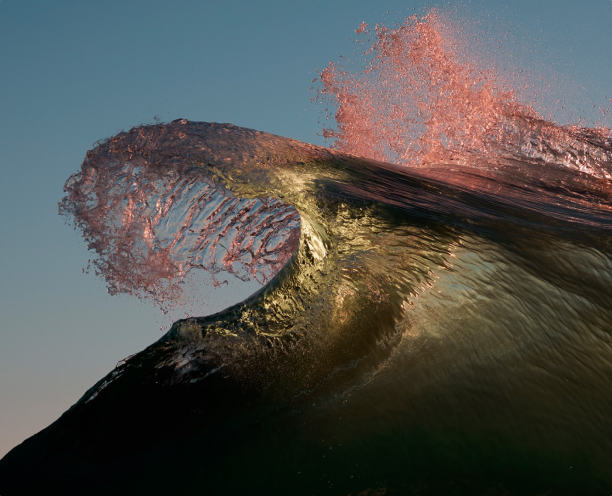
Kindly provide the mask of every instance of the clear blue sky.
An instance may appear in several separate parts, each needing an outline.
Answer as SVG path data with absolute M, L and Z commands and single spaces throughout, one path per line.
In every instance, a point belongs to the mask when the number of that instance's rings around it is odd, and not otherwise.
M 412 1 L 190 1 L 132 0 L 95 2 L 87 0 L 0 0 L 0 222 L 0 455 L 57 418 L 118 361 L 161 337 L 160 325 L 169 323 L 155 308 L 126 297 L 108 297 L 103 282 L 80 271 L 90 257 L 80 237 L 58 217 L 56 204 L 62 197 L 63 182 L 78 169 L 85 154 L 96 140 L 158 117 L 167 122 L 176 118 L 232 123 L 319 144 L 318 108 L 311 104 L 309 89 L 316 69 L 353 52 L 354 30 L 362 20 L 370 24 L 399 22 L 426 4 Z M 501 2 L 465 1 L 464 14 L 482 20 L 482 27 L 495 39 L 508 32 L 510 42 L 520 48 L 518 61 L 536 73 L 559 75 L 569 104 L 589 112 L 592 103 L 601 104 L 603 92 L 612 92 L 612 0 L 593 0 L 588 2 L 516 0 L 504 7 Z M 224 307 L 227 295 L 211 294 L 211 300 Z

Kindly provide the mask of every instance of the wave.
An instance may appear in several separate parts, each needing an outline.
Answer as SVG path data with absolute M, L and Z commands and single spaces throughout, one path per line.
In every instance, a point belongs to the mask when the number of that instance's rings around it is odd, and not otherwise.
M 223 270 L 244 277 L 262 277 L 263 288 L 246 300 L 217 314 L 179 320 L 161 340 L 122 362 L 55 423 L 14 450 L 0 462 L 4 493 L 20 484 L 26 469 L 30 488 L 54 487 L 75 494 L 85 486 L 134 490 L 228 493 L 242 493 L 254 484 L 268 494 L 327 492 L 406 493 L 489 494 L 500 487 L 517 494 L 600 492 L 611 486 L 608 425 L 612 298 L 611 212 L 607 181 L 575 168 L 520 162 L 487 170 L 485 164 L 435 164 L 426 169 L 383 163 L 231 125 L 178 121 L 169 124 L 139 127 L 105 141 L 88 153 L 80 173 L 69 179 L 60 211 L 72 215 L 100 259 L 96 265 L 114 291 L 137 292 L 179 304 L 181 296 L 171 287 L 189 270 Z M 153 258 L 152 276 L 130 278 L 129 273 Z M 210 234 L 227 249 L 202 242 Z M 166 257 L 161 271 L 155 263 L 158 251 Z

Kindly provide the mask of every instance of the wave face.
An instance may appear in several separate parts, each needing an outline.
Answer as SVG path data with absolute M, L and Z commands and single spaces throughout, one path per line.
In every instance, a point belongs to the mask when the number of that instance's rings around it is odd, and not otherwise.
M 54 424 L 13 450 L 0 463 L 1 494 L 33 493 L 90 494 L 409 494 L 438 495 L 609 494 L 612 487 L 612 382 L 612 198 L 611 194 L 612 132 L 602 127 L 560 126 L 544 119 L 502 85 L 495 75 L 459 60 L 442 14 L 434 11 L 423 19 L 413 17 L 397 28 L 377 27 L 367 72 L 352 74 L 333 64 L 321 73 L 321 98 L 332 100 L 338 126 L 327 135 L 336 138 L 332 150 L 232 125 L 178 120 L 165 125 L 141 126 L 103 141 L 87 154 L 80 171 L 68 180 L 59 212 L 73 220 L 96 255 L 93 265 L 113 293 L 124 292 L 150 298 L 167 309 L 186 305 L 185 281 L 195 272 L 208 272 L 218 284 L 232 276 L 261 283 L 261 291 L 218 314 L 180 319 L 160 341 L 120 363 Z

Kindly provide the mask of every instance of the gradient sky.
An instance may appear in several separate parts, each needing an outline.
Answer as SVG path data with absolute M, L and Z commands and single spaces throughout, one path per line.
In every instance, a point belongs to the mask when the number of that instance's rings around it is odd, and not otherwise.
M 85 154 L 97 140 L 139 124 L 183 118 L 205 121 L 228 122 L 321 145 L 318 108 L 310 100 L 315 69 L 354 51 L 355 28 L 363 21 L 369 24 L 396 22 L 432 3 L 406 1 L 181 1 L 0 0 L 0 221 L 0 457 L 17 444 L 51 423 L 121 359 L 156 341 L 171 322 L 156 309 L 129 297 L 108 297 L 102 280 L 80 272 L 90 257 L 80 236 L 56 214 L 65 180 L 78 169 Z M 556 90 L 566 99 L 564 119 L 577 115 L 594 116 L 606 97 L 612 98 L 612 0 L 593 0 L 588 2 L 516 0 L 504 7 L 501 2 L 472 1 L 458 10 L 468 17 L 480 21 L 481 42 L 501 43 L 517 65 L 526 68 L 540 81 L 554 80 Z M 209 291 L 212 309 L 225 307 L 231 295 Z M 247 294 L 235 285 L 233 298 Z

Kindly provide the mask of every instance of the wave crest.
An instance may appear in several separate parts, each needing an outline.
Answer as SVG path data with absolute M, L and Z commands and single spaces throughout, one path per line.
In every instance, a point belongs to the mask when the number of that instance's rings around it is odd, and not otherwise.
M 604 127 L 586 129 L 578 125 L 562 126 L 546 120 L 530 105 L 519 101 L 516 91 L 494 68 L 483 69 L 475 58 L 468 55 L 451 14 L 434 8 L 422 17 L 412 16 L 394 28 L 379 24 L 372 30 L 362 23 L 356 31 L 360 42 L 373 44 L 363 53 L 363 70 L 349 71 L 340 63 L 332 63 L 320 73 L 318 99 L 332 109 L 327 116 L 337 123 L 336 128 L 323 128 L 323 135 L 334 140 L 332 147 L 351 154 L 408 166 L 445 162 L 469 164 L 478 159 L 487 160 L 492 167 L 508 159 L 560 165 L 606 179 L 612 178 L 612 130 Z

